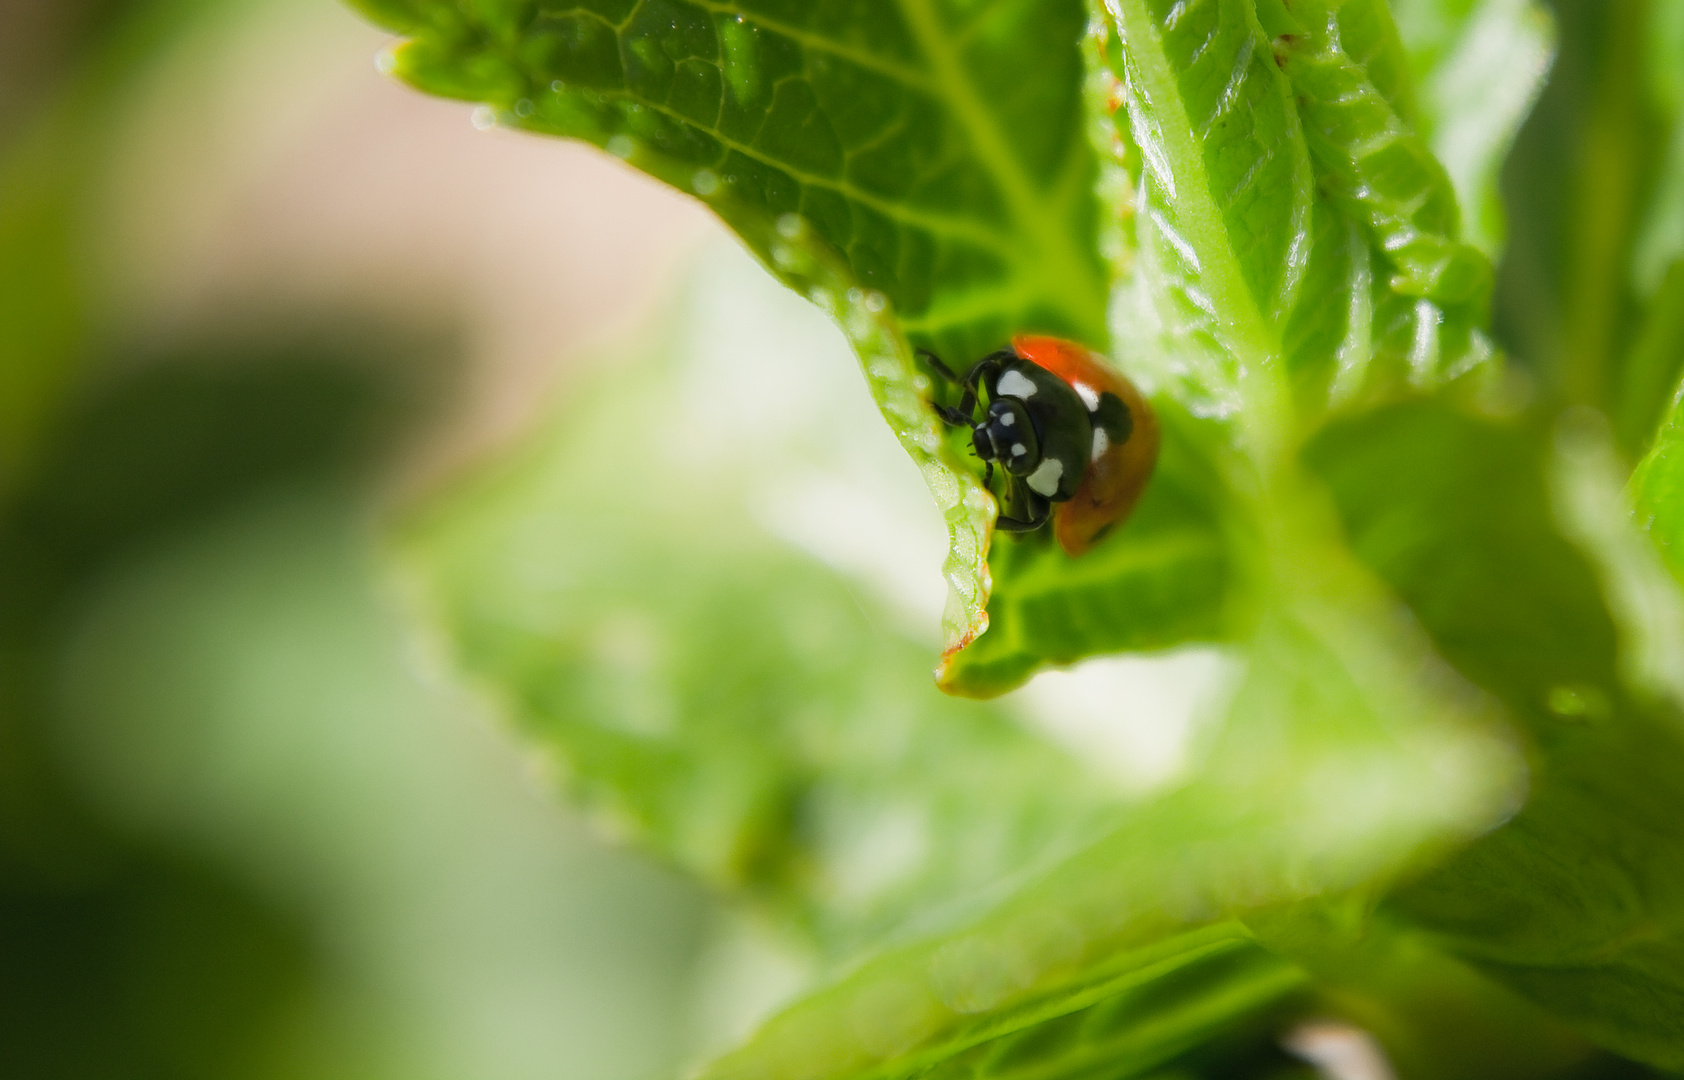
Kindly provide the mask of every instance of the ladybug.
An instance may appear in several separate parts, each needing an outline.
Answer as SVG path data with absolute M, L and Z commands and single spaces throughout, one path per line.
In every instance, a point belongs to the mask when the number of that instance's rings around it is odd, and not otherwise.
M 1005 477 L 1005 494 L 995 528 L 1012 533 L 1033 532 L 1052 518 L 1054 535 L 1070 557 L 1080 556 L 1130 514 L 1152 474 L 1160 443 L 1159 423 L 1137 388 L 1091 351 L 1076 343 L 1052 337 L 1019 335 L 1007 346 L 980 359 L 961 380 L 933 352 L 918 350 L 933 368 L 964 389 L 957 407 L 933 406 L 948 425 L 970 427 L 974 451 L 986 464 L 984 483 L 991 489 L 996 462 Z

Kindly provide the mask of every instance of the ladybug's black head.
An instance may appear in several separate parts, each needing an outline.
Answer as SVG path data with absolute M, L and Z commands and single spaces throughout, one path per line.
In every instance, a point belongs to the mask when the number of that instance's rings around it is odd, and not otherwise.
M 1023 477 L 1034 471 L 1041 459 L 1039 438 L 1023 402 L 1015 397 L 997 397 L 989 404 L 985 417 L 973 427 L 973 445 L 979 457 L 985 461 L 998 461 L 1006 471 Z

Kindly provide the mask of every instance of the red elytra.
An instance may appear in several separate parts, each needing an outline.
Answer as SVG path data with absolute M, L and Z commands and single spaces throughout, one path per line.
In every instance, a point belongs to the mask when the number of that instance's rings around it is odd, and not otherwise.
M 1113 443 L 1098 457 L 1092 460 L 1080 486 L 1070 500 L 1057 504 L 1053 519 L 1054 533 L 1062 549 L 1073 558 L 1083 554 L 1131 514 L 1154 470 L 1161 438 L 1159 422 L 1137 387 L 1096 354 L 1076 342 L 1046 336 L 1020 335 L 1012 339 L 1013 349 L 1021 356 L 1069 383 L 1086 397 L 1111 392 L 1127 406 L 1134 425 L 1128 439 Z

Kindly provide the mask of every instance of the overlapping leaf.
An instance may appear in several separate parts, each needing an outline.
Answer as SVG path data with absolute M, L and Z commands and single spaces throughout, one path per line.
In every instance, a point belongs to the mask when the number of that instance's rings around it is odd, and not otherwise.
M 1138 250 L 1123 333 L 1193 400 L 1225 412 L 1243 408 L 1282 435 L 1294 425 L 1284 401 L 1244 403 L 1240 376 L 1284 367 L 1308 416 L 1354 394 L 1404 382 L 1422 388 L 1465 375 L 1490 355 L 1481 329 L 1490 289 L 1489 268 L 1477 250 L 1460 242 L 1458 201 L 1447 175 L 1409 120 L 1414 110 L 1403 50 L 1383 3 L 1277 6 L 1214 2 L 1191 7 L 1118 0 L 1106 4 L 1109 26 L 1100 47 L 1120 86 L 1123 166 L 1138 182 L 1134 219 Z
M 979 919 L 883 956 L 782 1014 L 706 1074 L 723 1078 L 789 1076 L 824 1078 L 1009 1073 L 1012 1058 L 1033 1055 L 1034 1075 L 1079 1077 L 1103 1063 L 1123 1076 L 1153 1067 L 1219 1027 L 1276 1007 L 1305 985 L 1297 965 L 1261 950 L 1230 919 L 1286 904 L 1370 889 L 1439 847 L 1488 825 L 1510 797 L 1511 774 L 1500 747 L 1469 736 L 1465 702 L 1394 664 L 1399 644 L 1374 624 L 1306 598 L 1260 627 L 1225 736 L 1198 782 L 1142 808 L 1114 832 Z M 1158 1006 L 1180 1009 L 1185 977 L 1197 988 L 1186 1020 L 1165 1025 Z M 1448 712 L 1437 725 L 1426 719 L 1432 706 Z M 1206 965 L 1212 949 L 1228 958 Z
M 1526 807 L 1512 822 L 1435 870 L 1392 901 L 1398 909 L 1489 973 L 1624 1052 L 1673 1068 L 1684 1061 L 1684 1030 L 1676 1023 L 1684 997 L 1684 968 L 1675 961 L 1684 943 L 1684 844 L 1674 824 L 1684 813 L 1676 778 L 1684 768 L 1684 744 L 1671 707 L 1634 691 L 1620 669 L 1619 633 L 1591 560 L 1556 532 L 1557 514 L 1546 483 L 1552 459 L 1546 431 L 1481 420 L 1441 406 L 1418 404 L 1393 408 L 1326 431 L 1309 450 L 1310 460 L 1332 487 L 1357 550 L 1409 604 L 1444 656 L 1525 722 L 1540 759 Z M 1385 487 L 1372 483 L 1375 474 L 1393 478 Z

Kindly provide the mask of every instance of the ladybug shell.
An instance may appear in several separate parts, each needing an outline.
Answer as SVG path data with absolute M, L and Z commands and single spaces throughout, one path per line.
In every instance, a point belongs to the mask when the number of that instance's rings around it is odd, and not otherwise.
M 1124 438 L 1113 438 L 1091 461 L 1080 485 L 1069 500 L 1057 504 L 1054 516 L 1054 533 L 1062 549 L 1071 557 L 1080 556 L 1131 513 L 1152 474 L 1161 441 L 1159 422 L 1138 389 L 1100 357 L 1080 344 L 1057 338 L 1024 335 L 1013 338 L 1012 345 L 1017 354 L 1069 383 L 1086 402 L 1097 402 L 1105 392 L 1116 396 L 1126 406 L 1133 427 Z

